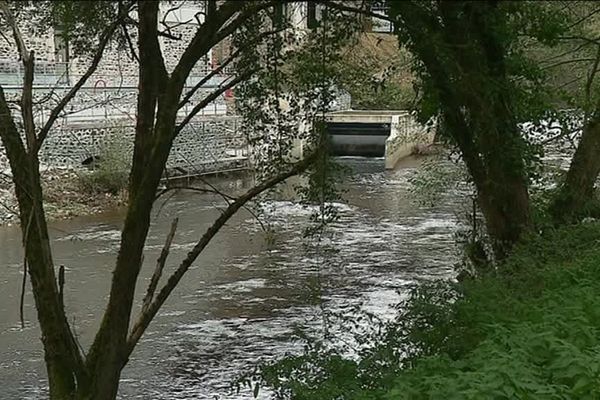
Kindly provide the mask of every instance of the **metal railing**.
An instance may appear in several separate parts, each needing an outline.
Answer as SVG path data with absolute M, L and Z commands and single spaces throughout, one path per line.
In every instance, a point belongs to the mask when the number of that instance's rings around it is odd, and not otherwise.
M 69 83 L 68 76 L 69 67 L 68 63 L 41 61 L 37 61 L 34 65 L 34 76 L 36 85 L 44 84 L 49 85 L 65 85 Z M 0 59 L 0 83 L 4 86 L 21 86 L 23 82 L 24 72 L 24 68 L 21 62 L 14 60 Z
M 33 84 L 37 87 L 52 87 L 56 86 L 60 87 L 72 85 L 80 79 L 85 72 L 82 68 L 76 67 L 74 63 L 48 61 L 36 60 L 34 75 L 35 79 Z M 86 84 L 86 86 L 96 86 L 96 82 L 103 81 L 106 87 L 137 87 L 138 78 L 137 74 L 108 74 L 103 71 L 102 64 Z M 12 59 L 4 59 L 0 58 L 0 85 L 7 87 L 18 87 L 22 86 L 24 74 L 24 66 L 20 61 Z M 212 65 L 205 62 L 199 62 L 192 70 L 188 79 L 188 85 L 192 86 L 218 68 L 218 64 Z M 211 79 L 207 84 L 213 84 L 235 73 L 234 66 L 228 65 Z
M 135 121 L 137 110 L 137 88 L 82 87 L 77 94 L 69 103 L 60 116 L 58 123 L 62 125 L 73 124 L 93 124 L 99 121 L 126 120 Z M 34 91 L 34 101 L 36 105 L 34 111 L 36 124 L 41 125 L 48 119 L 52 110 L 60 99 L 65 95 L 69 88 L 36 87 Z M 196 116 L 200 117 L 225 115 L 229 112 L 225 96 L 222 95 L 201 110 Z M 16 100 L 20 98 L 21 88 L 7 87 L 5 91 L 7 99 Z M 192 111 L 196 102 L 189 102 L 178 111 L 178 117 L 182 119 Z M 201 93 L 200 99 L 205 96 Z

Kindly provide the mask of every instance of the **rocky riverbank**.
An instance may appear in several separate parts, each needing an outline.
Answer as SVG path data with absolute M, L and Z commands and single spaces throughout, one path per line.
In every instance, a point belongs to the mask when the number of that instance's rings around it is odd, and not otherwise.
M 50 220 L 66 219 L 78 216 L 95 214 L 110 210 L 125 204 L 126 197 L 124 193 L 114 194 L 88 191 L 82 183 L 81 176 L 84 172 L 61 168 L 59 169 L 47 169 L 42 171 L 42 183 L 44 191 L 46 216 Z M 18 208 L 11 177 L 9 172 L 5 171 L 0 176 L 0 225 L 10 225 L 18 223 Z

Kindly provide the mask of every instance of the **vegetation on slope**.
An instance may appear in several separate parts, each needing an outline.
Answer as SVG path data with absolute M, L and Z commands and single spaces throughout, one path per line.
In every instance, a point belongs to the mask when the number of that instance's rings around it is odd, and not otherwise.
M 263 382 L 274 387 L 281 397 L 290 396 L 295 399 L 525 399 L 600 399 L 600 246 L 600 224 L 588 223 L 549 231 L 541 235 L 525 239 L 496 271 L 478 279 L 454 283 L 440 283 L 417 289 L 403 308 L 397 320 L 387 325 L 372 338 L 374 345 L 360 352 L 360 359 L 348 359 L 338 352 L 311 344 L 305 354 L 287 359 L 263 368 L 262 375 Z M 361 343 L 371 342 L 362 338 Z
M 345 49 L 340 61 L 336 66 L 341 87 L 348 91 L 352 98 L 352 109 L 412 109 L 416 100 L 416 95 L 413 87 L 414 81 L 414 75 L 411 69 L 412 57 L 403 49 L 399 49 L 398 41 L 395 35 L 372 33 L 361 33 L 354 42 Z

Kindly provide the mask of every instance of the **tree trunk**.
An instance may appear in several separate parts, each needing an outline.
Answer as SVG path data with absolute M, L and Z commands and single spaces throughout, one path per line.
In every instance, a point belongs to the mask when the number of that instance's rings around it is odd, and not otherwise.
M 87 374 L 84 368 L 81 355 L 71 331 L 58 295 L 58 289 L 51 252 L 48 231 L 44 213 L 37 155 L 27 151 L 8 108 L 2 89 L 0 87 L 0 136 L 6 149 L 13 176 L 20 217 L 24 258 L 31 281 L 38 318 L 41 330 L 51 399 L 64 399 L 71 398 L 78 385 L 84 385 L 87 380 Z
M 135 286 L 141 266 L 143 250 L 150 224 L 151 213 L 157 189 L 171 145 L 165 146 L 161 144 L 154 147 L 143 175 L 131 177 L 132 181 L 140 180 L 136 190 L 130 193 L 128 210 L 125 220 L 121 238 L 121 244 L 110 293 L 110 300 L 100 329 L 88 358 L 88 366 L 95 371 L 92 378 L 90 399 L 97 400 L 108 400 L 116 398 L 121 371 L 127 362 L 128 356 L 126 342 L 129 329 L 133 301 L 135 292 L 131 289 Z M 172 127 L 175 121 L 172 116 L 173 123 L 168 125 Z M 157 126 L 161 125 L 160 117 Z
M 600 115 L 595 115 L 584 127 L 582 137 L 571 162 L 566 178 L 559 191 L 550 209 L 552 217 L 556 223 L 564 223 L 572 221 L 589 214 L 592 210 L 594 198 L 594 186 L 600 172 Z
M 527 182 L 518 148 L 518 134 L 515 127 L 506 126 L 502 119 L 487 118 L 484 124 L 488 137 L 477 144 L 470 138 L 477 137 L 470 125 L 466 123 L 459 110 L 451 101 L 442 95 L 442 101 L 447 102 L 443 109 L 443 119 L 456 141 L 468 170 L 473 180 L 477 193 L 478 203 L 484 217 L 488 234 L 492 240 L 495 255 L 498 260 L 507 256 L 511 248 L 531 225 L 530 206 Z M 492 132 L 502 133 L 491 138 Z
M 138 103 L 133 160 L 130 177 L 128 207 L 121 236 L 121 242 L 111 285 L 109 301 L 99 329 L 86 358 L 82 354 L 70 329 L 59 294 L 43 207 L 43 200 L 37 152 L 52 125 L 52 115 L 56 119 L 65 105 L 78 90 L 75 86 L 53 112 L 50 120 L 37 134 L 31 111 L 32 103 L 33 61 L 24 85 L 23 105 L 31 123 L 26 126 L 27 147 L 23 142 L 0 87 L 0 135 L 7 152 L 13 174 L 20 214 L 26 263 L 29 269 L 43 340 L 52 400 L 114 400 L 117 395 L 121 373 L 135 345 L 152 319 L 194 260 L 226 221 L 250 199 L 288 177 L 300 172 L 308 166 L 308 160 L 255 187 L 230 205 L 226 211 L 202 237 L 151 303 L 149 312 L 140 314 L 139 323 L 130 331 L 130 323 L 136 285 L 143 258 L 143 251 L 150 225 L 151 214 L 157 190 L 174 138 L 184 125 L 204 106 L 247 75 L 243 74 L 217 88 L 194 107 L 192 112 L 176 126 L 177 114 L 186 81 L 193 67 L 203 55 L 259 11 L 267 8 L 270 2 L 256 2 L 255 7 L 249 7 L 247 3 L 231 0 L 208 8 L 210 14 L 197 31 L 171 74 L 167 73 L 158 38 L 159 0 L 138 0 L 139 37 L 139 61 Z M 195 89 L 188 93 L 190 98 Z
M 140 28 L 139 44 L 140 52 L 140 75 L 138 91 L 138 108 L 133 160 L 129 186 L 128 208 L 121 236 L 121 243 L 113 276 L 108 305 L 100 328 L 88 356 L 88 368 L 95 370 L 90 387 L 90 400 L 111 400 L 116 398 L 122 368 L 126 365 L 128 356 L 127 341 L 136 283 L 141 266 L 143 251 L 151 220 L 151 213 L 156 193 L 172 144 L 180 89 L 172 86 L 166 87 L 165 83 L 168 79 L 162 60 L 156 32 L 157 28 L 158 2 L 154 1 L 139 2 Z
M 522 180 L 518 179 L 512 180 L 502 179 L 500 184 L 485 184 L 478 188 L 478 203 L 485 217 L 486 226 L 488 233 L 492 239 L 495 256 L 499 259 L 505 258 L 509 253 L 512 247 L 520 238 L 523 233 L 529 228 L 531 223 L 528 192 L 527 187 Z M 494 177 L 490 175 L 490 181 L 494 181 Z
M 487 231 L 492 240 L 496 258 L 503 259 L 525 230 L 531 226 L 527 176 L 523 156 L 523 143 L 520 137 L 512 104 L 512 89 L 505 65 L 506 47 L 497 33 L 504 28 L 506 16 L 498 11 L 494 2 L 463 2 L 441 1 L 434 8 L 417 1 L 392 2 L 391 10 L 397 14 L 404 23 L 400 32 L 412 52 L 423 64 L 422 77 L 440 109 L 440 120 L 460 150 L 463 159 L 476 187 L 480 207 L 486 221 Z

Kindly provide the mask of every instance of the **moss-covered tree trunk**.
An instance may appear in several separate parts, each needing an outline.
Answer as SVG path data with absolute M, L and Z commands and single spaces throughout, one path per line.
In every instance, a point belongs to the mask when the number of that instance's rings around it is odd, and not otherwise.
M 531 224 L 528 182 L 523 154 L 524 146 L 517 127 L 510 81 L 505 65 L 506 47 L 499 33 L 505 28 L 505 16 L 497 10 L 497 2 L 441 1 L 435 4 L 415 1 L 392 2 L 392 13 L 399 18 L 399 36 L 423 65 L 420 71 L 429 98 L 437 103 L 441 125 L 459 149 L 476 188 L 480 207 L 485 218 L 487 231 L 493 242 L 496 257 L 503 259 Z
M 597 207 L 594 203 L 594 195 L 595 183 L 600 172 L 600 109 L 585 125 L 581 138 L 573 157 L 565 179 L 559 190 L 551 208 L 551 213 L 556 223 L 563 223 L 573 221 L 596 211 L 597 216 Z

